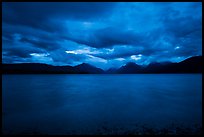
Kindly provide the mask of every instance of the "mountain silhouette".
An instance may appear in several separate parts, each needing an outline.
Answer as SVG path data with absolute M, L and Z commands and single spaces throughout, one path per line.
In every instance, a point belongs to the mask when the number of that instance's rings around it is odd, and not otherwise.
M 137 63 L 130 62 L 128 63 L 124 66 L 123 66 L 117 70 L 116 69 L 116 73 L 124 74 L 139 73 L 142 71 L 142 67 L 136 64 Z
M 162 71 L 168 73 L 202 73 L 202 56 L 196 56 L 192 57 L 178 63 L 175 63 L 169 64 L 164 67 Z
M 202 73 L 202 56 L 194 56 L 178 63 L 164 62 L 159 63 L 157 62 L 150 63 L 149 65 L 145 67 L 137 65 L 136 63 L 130 62 L 118 69 L 119 70 L 112 71 L 113 75 L 114 73 L 119 74 L 123 74 L 140 73 L 176 73 Z
M 45 64 L 37 63 L 21 63 L 19 64 L 2 64 L 2 67 L 3 73 L 14 73 L 12 74 L 18 73 L 23 74 L 36 73 L 43 74 L 45 73 L 50 74 L 54 73 L 59 74 L 91 74 L 89 73 L 95 74 L 99 74 L 105 72 L 102 69 L 98 68 L 95 67 L 85 63 L 78 65 L 74 67 L 70 66 L 54 66 Z
M 104 71 L 102 69 L 98 68 L 95 67 L 91 65 L 86 63 L 82 63 L 82 64 L 75 66 L 74 68 L 76 72 L 76 73 L 85 74 L 97 74 L 104 73 Z
M 145 67 L 141 70 L 140 71 L 138 70 L 140 73 L 202 73 L 202 56 L 194 56 L 196 57 L 192 57 L 178 63 L 165 62 L 159 63 L 152 63 Z M 128 67 L 127 69 L 129 69 Z
M 165 62 L 161 63 L 154 62 L 145 67 L 137 64 L 133 62 L 130 62 L 123 66 L 118 69 L 111 68 L 106 71 L 101 70 L 103 69 L 98 68 L 86 63 L 83 63 L 79 65 L 75 66 L 54 66 L 46 64 L 38 63 L 29 63 L 9 64 L 2 64 L 2 73 L 5 74 L 33 74 L 31 73 L 38 74 L 67 74 L 105 74 L 103 73 L 110 74 L 127 74 L 150 73 L 202 73 L 202 56 L 194 56 L 196 57 L 191 57 L 182 61 L 178 63 Z

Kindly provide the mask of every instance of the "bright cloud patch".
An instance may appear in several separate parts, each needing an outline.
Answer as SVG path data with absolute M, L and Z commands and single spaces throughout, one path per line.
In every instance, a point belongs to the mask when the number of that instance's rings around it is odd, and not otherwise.
M 29 55 L 39 57 L 45 57 L 51 54 L 47 53 L 32 53 Z
M 142 55 L 140 54 L 138 55 L 133 55 L 132 54 L 131 59 L 136 60 L 140 60 Z

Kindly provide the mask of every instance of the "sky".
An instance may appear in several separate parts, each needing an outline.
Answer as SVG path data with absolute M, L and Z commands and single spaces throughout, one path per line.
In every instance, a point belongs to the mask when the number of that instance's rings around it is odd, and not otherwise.
M 154 62 L 179 62 L 192 56 L 202 55 L 202 3 L 200 2 L 122 2 L 2 2 L 2 63 L 44 63 L 58 66 L 67 65 L 74 66 L 83 63 L 87 63 L 105 70 L 111 68 L 117 68 L 122 66 L 129 62 L 134 62 L 140 65 L 147 65 Z

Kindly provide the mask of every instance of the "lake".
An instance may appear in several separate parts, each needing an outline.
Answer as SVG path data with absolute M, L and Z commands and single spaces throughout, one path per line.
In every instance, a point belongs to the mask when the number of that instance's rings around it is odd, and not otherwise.
M 118 75 L 114 74 L 94 75 L 90 74 L 78 75 L 58 74 L 60 75 L 38 74 L 27 75 L 2 75 L 2 103 L 3 108 L 2 125 L 3 134 L 135 134 L 133 133 L 141 134 L 146 129 L 150 130 L 155 129 L 167 129 L 173 133 L 180 132 L 176 129 L 183 127 L 187 129 L 195 128 L 195 133 L 202 125 L 202 74 L 128 74 Z

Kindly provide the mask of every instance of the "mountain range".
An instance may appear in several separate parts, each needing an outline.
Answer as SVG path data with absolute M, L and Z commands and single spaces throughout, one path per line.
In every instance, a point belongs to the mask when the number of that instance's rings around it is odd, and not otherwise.
M 86 63 L 83 63 L 79 65 L 75 66 L 55 66 L 39 63 L 29 63 L 9 64 L 2 64 L 2 73 L 5 74 L 57 74 L 138 74 L 142 73 L 146 74 L 151 73 L 202 73 L 202 56 L 194 56 L 178 63 L 165 62 L 161 63 L 151 63 L 147 66 L 142 66 L 132 62 L 130 62 L 123 66 L 117 69 L 113 68 L 109 69 L 106 71 L 103 70 Z

